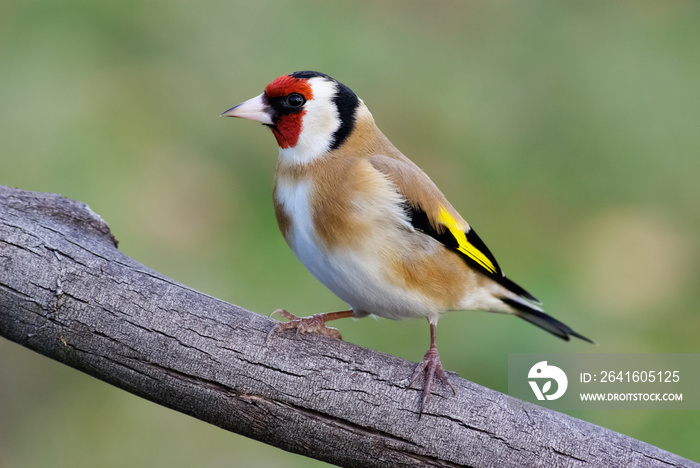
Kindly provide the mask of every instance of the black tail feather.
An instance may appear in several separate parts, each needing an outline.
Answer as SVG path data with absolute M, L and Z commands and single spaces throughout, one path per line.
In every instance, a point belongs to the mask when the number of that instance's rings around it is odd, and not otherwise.
M 593 344 L 595 344 L 592 340 L 576 332 L 568 326 L 545 313 L 533 307 L 528 306 L 526 303 L 517 301 L 510 298 L 501 298 L 502 301 L 516 310 L 516 315 L 521 318 L 567 341 L 573 336 Z
M 541 301 L 528 292 L 523 288 L 505 276 L 501 276 L 500 278 L 494 278 L 494 280 L 503 286 L 510 291 L 519 296 L 523 297 L 528 300 L 534 302 L 538 304 L 542 304 Z

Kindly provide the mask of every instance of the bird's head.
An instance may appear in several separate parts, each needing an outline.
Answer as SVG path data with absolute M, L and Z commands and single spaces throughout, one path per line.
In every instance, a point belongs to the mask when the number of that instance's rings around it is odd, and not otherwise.
M 282 153 L 288 153 L 289 157 L 300 162 L 306 162 L 340 146 L 353 130 L 356 118 L 356 111 L 362 102 L 350 89 L 327 75 L 312 71 L 302 71 L 279 77 L 268 85 L 262 94 L 246 101 L 224 112 L 222 116 L 243 118 L 261 122 L 272 130 Z

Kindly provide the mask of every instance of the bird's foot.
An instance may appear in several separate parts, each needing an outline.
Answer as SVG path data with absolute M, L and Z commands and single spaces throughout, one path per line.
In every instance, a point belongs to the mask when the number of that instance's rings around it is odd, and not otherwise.
M 444 385 L 449 387 L 455 396 L 455 391 L 449 380 L 447 373 L 443 368 L 440 360 L 437 347 L 431 346 L 421 363 L 417 364 L 415 368 L 409 384 L 410 387 L 421 373 L 425 373 L 425 380 L 422 398 L 419 409 L 419 420 L 422 416 L 422 413 L 430 395 L 435 375 Z
M 286 322 L 280 322 L 275 325 L 268 334 L 266 341 L 273 333 L 292 329 L 296 330 L 296 334 L 303 333 L 317 333 L 339 339 L 342 339 L 340 332 L 336 328 L 328 327 L 325 324 L 328 319 L 327 314 L 316 314 L 309 317 L 299 317 L 291 313 L 284 309 L 276 309 L 270 315 L 278 314 L 290 321 Z

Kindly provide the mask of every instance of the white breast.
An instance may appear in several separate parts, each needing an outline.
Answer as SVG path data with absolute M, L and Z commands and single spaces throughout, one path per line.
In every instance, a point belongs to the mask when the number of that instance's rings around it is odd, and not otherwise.
M 293 251 L 306 267 L 316 276 L 315 271 L 323 271 L 324 265 L 323 254 L 316 243 L 317 236 L 313 228 L 313 216 L 310 204 L 310 182 L 288 183 L 281 179 L 276 186 L 276 202 L 282 206 L 285 213 L 291 221 L 287 239 Z
M 290 224 L 287 239 L 296 256 L 315 277 L 341 299 L 349 304 L 358 315 L 368 313 L 392 319 L 416 318 L 436 315 L 438 311 L 433 303 L 418 292 L 405 289 L 398 286 L 387 277 L 387 253 L 381 243 L 365 242 L 366 248 L 352 250 L 335 248 L 329 252 L 315 231 L 313 220 L 314 215 L 310 203 L 312 196 L 312 187 L 309 181 L 290 183 L 280 178 L 276 188 L 276 200 L 290 220 Z M 394 220 L 395 228 L 399 230 L 399 225 Z M 386 232 L 387 238 L 391 238 L 390 232 Z M 393 222 L 387 218 L 386 222 Z

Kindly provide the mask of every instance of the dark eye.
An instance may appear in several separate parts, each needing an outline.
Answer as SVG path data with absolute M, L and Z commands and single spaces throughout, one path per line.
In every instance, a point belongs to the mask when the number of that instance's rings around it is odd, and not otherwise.
M 305 97 L 298 93 L 292 93 L 287 96 L 287 103 L 291 106 L 297 108 L 301 106 L 306 102 Z

